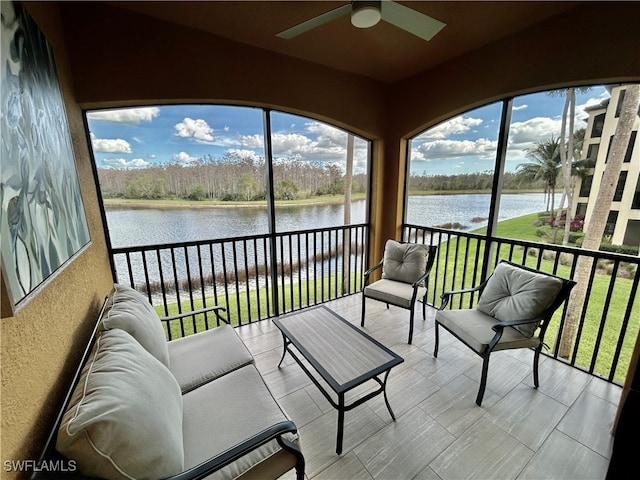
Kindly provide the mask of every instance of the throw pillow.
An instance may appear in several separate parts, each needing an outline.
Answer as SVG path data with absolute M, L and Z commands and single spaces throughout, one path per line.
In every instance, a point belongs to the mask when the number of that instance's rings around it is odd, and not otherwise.
M 65 456 L 75 461 L 81 474 L 107 479 L 157 479 L 180 473 L 184 467 L 184 460 L 182 424 L 183 408 L 180 388 L 170 371 L 127 333 L 118 329 L 98 333 L 95 345 L 72 396 L 58 431 L 56 449 Z
M 386 242 L 383 260 L 383 269 L 382 278 L 408 283 L 412 283 L 418 279 L 425 271 L 427 260 L 428 246 L 422 244 L 402 243 L 392 240 Z
M 562 286 L 562 281 L 557 278 L 519 268 L 503 262 L 497 265 L 484 290 L 476 306 L 478 310 L 501 321 L 518 320 L 526 320 L 538 318 L 546 309 L 550 307 Z M 514 327 L 526 336 L 532 337 L 538 326 L 538 322 Z
M 104 314 L 102 324 L 104 329 L 109 330 L 117 328 L 125 331 L 135 338 L 142 346 L 169 368 L 169 356 L 166 336 L 161 322 L 157 314 L 145 296 L 132 288 L 125 285 L 116 284 L 112 291 L 110 301 Z

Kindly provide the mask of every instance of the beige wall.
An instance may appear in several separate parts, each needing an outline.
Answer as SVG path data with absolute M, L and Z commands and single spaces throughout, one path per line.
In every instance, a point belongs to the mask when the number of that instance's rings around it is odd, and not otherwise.
M 112 283 L 100 212 L 98 206 L 82 119 L 70 88 L 70 74 L 55 4 L 29 5 L 29 10 L 54 49 L 61 86 L 67 105 L 67 111 L 92 243 L 65 268 L 44 286 L 12 317 L 1 319 L 1 379 L 2 385 L 1 408 L 1 425 L 2 461 L 30 459 L 36 458 L 44 437 L 53 420 L 52 416 L 62 400 L 63 389 L 68 383 L 76 360 L 82 353 L 82 344 L 88 336 L 91 318 L 95 316 Z M 2 478 L 12 478 L 15 474 L 6 473 L 3 468 Z
M 372 258 L 378 260 L 386 238 L 399 238 L 407 137 L 455 114 L 508 95 L 584 82 L 640 79 L 640 58 L 637 54 L 640 32 L 636 24 L 638 5 L 611 3 L 583 3 L 578 11 L 543 23 L 535 28 L 418 75 L 400 84 L 389 85 L 283 56 L 103 5 L 83 5 L 70 2 L 60 5 L 60 18 L 55 4 L 45 3 L 29 4 L 29 8 L 54 47 L 68 111 L 93 244 L 58 275 L 13 318 L 2 319 L 2 460 L 31 458 L 38 449 L 56 407 L 95 314 L 111 283 L 103 232 L 79 108 L 186 102 L 208 102 L 267 106 L 323 120 L 374 140 L 372 171 Z

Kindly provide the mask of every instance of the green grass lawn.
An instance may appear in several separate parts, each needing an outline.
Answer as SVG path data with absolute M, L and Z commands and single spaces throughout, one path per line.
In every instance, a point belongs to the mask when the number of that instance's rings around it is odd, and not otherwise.
M 632 287 L 632 279 L 616 277 L 610 301 L 605 310 L 606 297 L 611 285 L 611 275 L 597 272 L 590 294 L 575 364 L 590 370 L 594 350 L 599 334 L 601 338 L 594 368 L 595 372 L 605 376 L 609 375 Z M 476 240 L 452 236 L 449 241 L 441 243 L 438 253 L 438 259 L 432 270 L 429 281 L 429 301 L 437 307 L 440 303 L 439 295 L 444 291 L 470 287 L 477 285 L 482 266 L 484 243 Z M 296 282 L 293 276 L 291 285 L 279 286 L 279 312 L 286 312 L 325 301 L 340 296 L 340 277 L 325 277 L 324 282 Z M 207 304 L 228 305 L 227 316 L 235 326 L 242 317 L 242 323 L 268 317 L 273 311 L 272 300 L 264 287 L 226 296 L 222 294 L 215 299 L 208 299 Z M 539 242 L 540 238 L 535 235 L 537 214 L 533 214 L 500 222 L 497 229 L 497 236 Z M 640 315 L 631 315 L 615 373 L 615 380 L 623 383 L 640 324 Z M 508 259 L 537 268 L 538 259 L 536 250 L 525 256 L 523 248 L 503 245 L 498 253 L 491 258 Z M 553 352 L 560 322 L 560 310 L 550 325 L 545 341 Z M 205 329 L 205 320 L 202 315 L 197 318 L 188 318 L 184 327 L 184 334 Z M 555 259 L 545 257 L 540 262 L 540 270 L 552 273 Z M 561 263 L 556 274 L 569 279 L 570 262 Z M 187 301 L 182 303 L 182 311 L 202 308 L 202 301 L 196 301 L 193 306 Z M 171 337 L 175 338 L 184 335 L 177 322 L 171 328 Z M 466 296 L 463 303 L 453 303 L 456 308 L 469 308 L 470 296 Z M 640 311 L 640 296 L 636 296 L 633 306 L 634 313 Z M 169 305 L 169 315 L 178 313 L 178 304 Z M 483 228 L 472 232 L 482 234 L 487 229 Z M 158 313 L 164 315 L 163 308 L 157 307 Z M 452 270 L 457 258 L 457 272 Z M 355 278 L 359 271 L 353 277 L 352 285 L 356 285 Z

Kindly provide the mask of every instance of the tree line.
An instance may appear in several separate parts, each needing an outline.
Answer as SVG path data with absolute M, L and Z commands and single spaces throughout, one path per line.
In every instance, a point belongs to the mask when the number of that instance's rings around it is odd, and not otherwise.
M 173 199 L 233 201 L 258 201 L 266 199 L 265 180 L 265 160 L 228 154 L 219 160 L 209 156 L 188 166 L 176 163 L 152 165 L 144 168 L 130 169 L 98 169 L 99 181 L 104 198 L 117 199 Z M 326 195 L 344 195 L 346 176 L 336 164 L 316 164 L 298 160 L 279 160 L 273 166 L 275 200 L 294 200 Z M 493 172 L 484 172 L 455 175 L 410 175 L 409 188 L 411 192 L 480 191 L 492 190 Z M 540 180 L 524 178 L 513 173 L 504 173 L 504 189 L 542 189 L 544 185 Z M 365 193 L 367 189 L 367 174 L 353 174 L 351 193 Z
M 229 153 L 220 158 L 208 156 L 187 166 L 176 163 L 151 165 L 145 168 L 131 169 L 99 169 L 98 173 L 101 190 L 104 198 L 151 199 L 174 199 L 234 201 L 257 201 L 266 199 L 266 188 L 265 181 L 266 165 L 264 159 L 245 157 Z M 308 162 L 294 159 L 274 160 L 273 167 L 273 181 L 276 200 L 292 200 L 324 195 L 344 194 L 345 177 L 338 165 Z M 352 191 L 356 193 L 365 193 L 367 188 L 367 179 L 365 174 L 353 175 Z
M 409 192 L 435 192 L 458 191 L 491 191 L 494 179 L 494 175 L 492 171 L 486 172 L 469 173 L 453 175 L 418 175 L 412 174 L 409 179 Z M 544 182 L 537 178 L 531 178 L 509 172 L 505 172 L 503 176 L 503 189 L 508 190 L 518 190 L 541 189 L 545 188 Z

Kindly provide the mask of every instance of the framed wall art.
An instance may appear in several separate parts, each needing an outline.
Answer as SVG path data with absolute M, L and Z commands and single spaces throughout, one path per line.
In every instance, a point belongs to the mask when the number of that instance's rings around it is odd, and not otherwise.
M 74 157 L 64 103 L 59 84 L 52 50 L 45 37 L 21 3 L 1 1 L 1 97 L 2 101 L 0 175 L 0 245 L 2 264 L 2 317 L 9 316 L 40 285 L 63 267 L 90 241 L 88 227 Z

